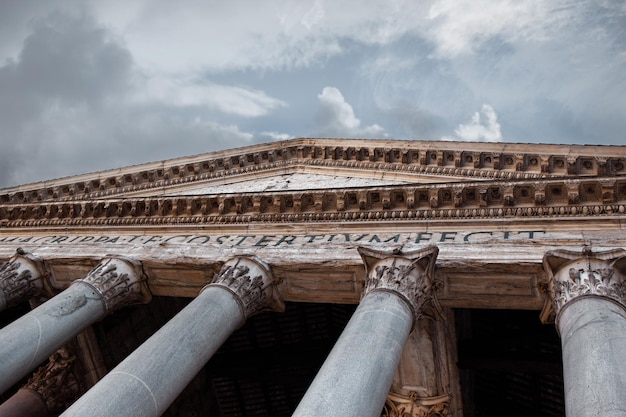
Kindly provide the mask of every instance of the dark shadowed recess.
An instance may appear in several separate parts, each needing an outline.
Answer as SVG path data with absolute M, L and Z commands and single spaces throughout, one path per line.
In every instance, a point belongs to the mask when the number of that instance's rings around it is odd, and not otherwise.
M 540 324 L 538 311 L 500 310 L 468 310 L 455 310 L 458 342 L 459 365 L 463 395 L 464 417 L 523 417 L 565 417 L 564 407 L 561 350 L 560 340 L 553 324 L 546 325 Z
M 252 318 L 231 336 L 167 411 L 164 417 L 236 417 L 291 416 L 300 400 L 354 311 L 355 305 L 288 303 L 285 313 L 263 313 Z M 541 325 L 537 311 L 455 309 L 458 343 L 458 356 L 465 417 L 528 417 L 564 417 L 564 406 L 560 340 L 553 325 Z M 126 308 L 96 324 L 94 328 L 106 366 L 110 370 L 148 338 L 191 301 L 187 298 L 155 297 L 150 304 Z M 0 328 L 28 312 L 29 303 L 23 303 L 0 314 Z M 4 402 L 25 380 L 0 397 Z
M 251 318 L 245 325 L 234 333 L 200 372 L 164 415 L 168 417 L 223 416 L 233 417 L 272 416 L 278 417 L 291 415 L 354 311 L 355 305 L 318 304 L 308 303 L 287 303 L 285 313 L 264 313 Z M 155 297 L 150 304 L 126 309 L 111 316 L 95 326 L 96 334 L 108 369 L 111 369 L 186 305 L 189 299 L 169 297 Z

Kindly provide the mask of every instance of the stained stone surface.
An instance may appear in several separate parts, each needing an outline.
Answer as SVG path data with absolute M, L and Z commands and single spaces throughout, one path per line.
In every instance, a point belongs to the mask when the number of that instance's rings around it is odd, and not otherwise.
M 397 184 L 408 183 L 408 181 L 381 179 L 362 178 L 353 176 L 346 176 L 305 173 L 291 173 L 265 178 L 261 178 L 237 182 L 231 182 L 226 184 L 220 185 L 211 184 L 204 187 L 200 187 L 190 190 L 167 192 L 166 196 L 183 195 L 195 195 L 231 193 L 275 191 L 323 189 L 331 187 L 350 187 L 381 186 Z

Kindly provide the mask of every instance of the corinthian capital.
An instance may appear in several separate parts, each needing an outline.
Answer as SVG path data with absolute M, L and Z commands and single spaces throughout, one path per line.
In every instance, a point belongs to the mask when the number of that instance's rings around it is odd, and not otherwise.
M 414 391 L 408 396 L 389 392 L 381 417 L 447 417 L 451 398 L 448 394 L 434 397 L 419 397 Z
M 362 297 L 372 292 L 381 291 L 394 293 L 403 299 L 408 304 L 416 320 L 419 316 L 425 304 L 433 300 L 433 290 L 434 268 L 438 251 L 437 246 L 430 246 L 423 249 L 406 253 L 395 251 L 390 253 L 361 247 L 358 250 L 365 264 L 367 277 Z
M 550 312 L 555 315 L 557 320 L 562 309 L 572 302 L 583 297 L 601 297 L 616 303 L 626 309 L 626 251 L 622 249 L 600 252 L 593 252 L 585 247 L 582 252 L 577 252 L 561 250 L 547 252 L 543 259 L 544 267 L 549 277 L 550 305 L 544 308 L 543 317 L 548 317 Z M 547 314 L 547 309 L 552 309 Z
M 276 311 L 280 312 L 284 311 L 285 307 L 280 297 L 276 286 L 277 282 L 270 270 L 269 266 L 257 258 L 247 257 L 236 257 L 226 262 L 219 273 L 214 276 L 212 283 L 207 286 L 219 286 L 227 290 L 232 293 L 246 319 L 251 316 L 263 311 Z
M 43 289 L 43 282 L 42 277 L 44 273 L 43 265 L 41 260 L 31 254 L 26 253 L 19 248 L 15 255 L 7 262 L 0 266 L 0 311 L 9 306 L 17 303 L 35 295 Z
M 76 357 L 71 355 L 66 348 L 62 348 L 50 356 L 48 363 L 37 370 L 23 388 L 31 390 L 37 393 L 45 404 L 49 413 L 57 413 L 63 411 L 73 403 L 80 394 L 80 388 L 76 377 L 73 372 L 73 365 Z
M 148 303 L 151 299 L 151 294 L 147 286 L 147 278 L 142 270 L 141 264 L 137 261 L 126 258 L 114 257 L 105 259 L 97 266 L 84 278 L 75 282 L 81 284 L 88 285 L 100 294 L 105 305 L 107 314 L 125 306 L 133 304 Z

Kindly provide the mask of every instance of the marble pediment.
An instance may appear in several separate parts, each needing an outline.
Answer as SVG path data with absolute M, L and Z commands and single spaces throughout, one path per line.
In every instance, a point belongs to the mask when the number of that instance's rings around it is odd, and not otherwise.
M 380 188 L 404 186 L 431 186 L 437 188 L 446 185 L 481 184 L 523 181 L 553 181 L 560 178 L 619 177 L 626 175 L 626 147 L 566 145 L 507 144 L 424 141 L 326 139 L 295 139 L 287 141 L 264 144 L 133 166 L 26 185 L 0 190 L 0 205 L 51 203 L 62 201 L 82 201 L 205 196 L 334 190 Z
M 416 174 L 410 175 L 399 175 L 393 171 L 377 170 L 370 171 L 366 170 L 318 169 L 303 166 L 272 172 L 258 173 L 252 177 L 248 175 L 231 176 L 226 178 L 210 179 L 193 183 L 170 187 L 162 190 L 133 193 L 136 196 L 148 197 L 159 196 L 167 197 L 180 196 L 220 195 L 230 194 L 269 193 L 288 191 L 292 192 L 331 189 L 346 189 L 376 187 L 385 187 L 403 185 L 428 184 L 468 181 L 470 179 L 458 177 Z

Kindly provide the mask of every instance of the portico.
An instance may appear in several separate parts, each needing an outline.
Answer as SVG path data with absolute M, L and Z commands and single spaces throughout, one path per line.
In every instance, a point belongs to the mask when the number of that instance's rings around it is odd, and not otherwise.
M 146 165 L 0 191 L 0 307 L 10 309 L 30 301 L 34 310 L 0 330 L 0 349 L 11 348 L 25 358 L 4 361 L 7 395 L 19 392 L 18 379 L 27 376 L 82 329 L 93 332 L 74 344 L 78 362 L 106 369 L 82 388 L 81 397 L 64 415 L 93 415 L 93 407 L 108 415 L 184 415 L 174 400 L 187 385 L 212 393 L 212 405 L 187 405 L 218 413 L 226 408 L 220 375 L 239 373 L 238 386 L 228 385 L 243 405 L 254 390 L 246 378 L 260 371 L 268 388 L 278 379 L 306 385 L 290 395 L 288 382 L 281 389 L 259 388 L 261 402 L 271 409 L 272 400 L 282 398 L 293 415 L 463 416 L 463 395 L 488 388 L 477 375 L 491 364 L 459 360 L 457 338 L 478 330 L 462 319 L 465 311 L 534 311 L 562 339 L 567 417 L 588 415 L 590 402 L 570 381 L 597 363 L 619 361 L 607 352 L 594 359 L 574 355 L 584 349 L 566 347 L 585 339 L 571 324 L 591 313 L 614 317 L 594 332 L 619 345 L 618 333 L 624 323 L 621 260 L 616 251 L 625 247 L 623 219 L 626 214 L 626 148 L 508 145 L 386 141 L 299 140 Z M 248 294 L 230 291 L 229 273 L 244 265 L 264 278 L 262 288 L 272 288 L 273 311 L 286 302 L 287 309 L 265 322 L 263 313 L 250 320 L 237 300 L 248 300 Z M 95 282 L 110 263 L 143 286 L 134 299 L 113 305 Z M 613 289 L 610 296 L 599 290 L 579 301 L 563 301 L 565 284 L 597 276 Z M 298 362 L 321 357 L 302 379 L 289 373 Z M 529 358 L 524 365 L 505 365 L 543 376 L 539 359 Z M 262 363 L 277 355 L 286 362 L 279 376 Z M 575 280 L 568 271 L 578 260 L 588 264 Z M 236 355 L 248 343 L 265 356 Z M 65 315 L 66 306 L 77 297 L 87 301 Z M 608 367 L 593 378 L 615 381 Z M 53 310 L 63 312 L 55 316 L 54 326 L 44 322 Z M 314 338 L 299 341 L 293 329 Z M 333 315 L 340 311 L 341 323 L 335 330 Z M 330 328 L 328 338 L 313 334 Z M 113 290 L 110 295 L 120 298 L 125 291 Z M 226 359 L 204 365 L 213 356 Z M 273 334 L 261 343 L 260 334 Z M 35 346 L 36 358 L 27 349 Z

